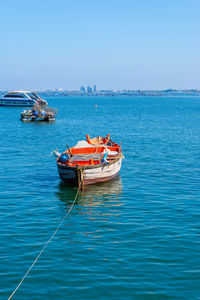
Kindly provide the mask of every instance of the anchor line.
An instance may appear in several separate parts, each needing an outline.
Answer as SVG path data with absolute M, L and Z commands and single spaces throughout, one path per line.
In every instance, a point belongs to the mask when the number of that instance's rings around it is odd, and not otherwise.
M 64 221 L 67 217 L 71 211 L 77 199 L 77 198 L 82 186 L 80 183 L 77 192 L 73 201 L 69 209 L 63 218 L 62 218 L 57 227 L 50 238 L 49 239 L 45 244 L 34 261 L 29 268 L 15 289 L 9 297 L 8 300 L 12 299 L 12 298 L 23 282 L 28 275 L 31 270 L 38 260 L 39 258 L 42 254 L 48 245 L 52 240 L 58 231 Z

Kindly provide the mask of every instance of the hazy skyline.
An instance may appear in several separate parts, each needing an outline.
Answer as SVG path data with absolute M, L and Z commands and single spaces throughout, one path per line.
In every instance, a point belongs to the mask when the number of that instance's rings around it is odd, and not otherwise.
M 200 20 L 199 16 L 200 2 L 196 0 L 188 1 L 184 0 L 164 1 L 153 0 L 149 1 L 104 1 L 52 1 L 48 0 L 22 1 L 13 1 L 1 2 L 0 27 L 1 38 L 0 73 L 0 90 L 13 89 L 78 89 L 83 86 L 96 84 L 98 89 L 165 89 L 169 88 L 180 89 L 200 88 L 200 43 L 199 38 Z

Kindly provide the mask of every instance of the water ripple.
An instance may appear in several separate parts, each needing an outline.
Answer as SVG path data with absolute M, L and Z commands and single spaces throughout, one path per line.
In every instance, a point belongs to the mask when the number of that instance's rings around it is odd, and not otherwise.
M 199 98 L 141 98 L 80 98 L 53 98 L 48 100 L 51 106 L 59 108 L 55 124 L 24 124 L 19 121 L 20 108 L 12 109 L 1 107 L 1 122 L 0 135 L 1 143 L 0 160 L 0 218 L 1 222 L 0 245 L 0 275 L 1 279 L 0 294 L 2 299 L 7 299 L 69 208 L 78 189 L 60 182 L 54 159 L 49 154 L 57 148 L 60 152 L 66 148 L 66 143 L 73 145 L 75 141 L 84 138 L 84 133 L 88 133 L 92 136 L 110 133 L 112 138 L 122 143 L 125 158 L 119 177 L 111 182 L 87 187 L 79 196 L 71 213 L 15 295 L 15 299 L 132 299 L 200 299 L 199 265 L 200 233 L 199 219 L 200 215 L 199 185 L 200 179 L 199 143 L 200 139 Z M 97 102 L 98 110 L 92 109 Z

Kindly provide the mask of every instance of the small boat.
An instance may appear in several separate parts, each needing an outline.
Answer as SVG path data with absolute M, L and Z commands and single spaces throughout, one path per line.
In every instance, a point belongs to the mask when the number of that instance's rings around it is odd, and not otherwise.
M 47 101 L 38 96 L 36 93 L 29 91 L 13 91 L 8 93 L 1 98 L 0 99 L 0 106 L 26 106 L 43 105 L 47 105 Z
M 24 121 L 44 121 L 48 122 L 51 121 L 55 121 L 55 117 L 56 111 L 53 109 L 49 107 L 43 107 L 39 105 L 35 105 L 32 109 L 28 110 L 23 110 L 25 111 L 21 112 L 21 120 Z
M 79 141 L 74 147 L 70 148 L 61 154 L 55 150 L 54 152 L 57 157 L 57 165 L 59 174 L 61 179 L 66 182 L 75 184 L 81 186 L 104 182 L 108 181 L 116 177 L 120 170 L 123 156 L 121 149 L 121 145 L 117 144 L 111 140 L 108 134 L 106 138 L 98 136 L 92 139 L 87 135 L 87 140 Z

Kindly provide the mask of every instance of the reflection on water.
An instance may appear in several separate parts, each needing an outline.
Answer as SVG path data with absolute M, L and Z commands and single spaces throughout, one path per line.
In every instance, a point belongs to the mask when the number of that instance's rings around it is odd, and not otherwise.
M 87 206 L 93 207 L 98 206 L 118 206 L 122 205 L 120 202 L 122 191 L 122 184 L 120 176 L 117 176 L 114 180 L 104 183 L 86 186 L 83 191 L 81 191 L 79 195 L 75 204 L 78 205 L 86 207 Z M 77 191 L 77 187 L 70 185 L 65 184 L 67 183 L 60 182 L 58 187 L 58 191 L 56 192 L 56 196 L 63 202 L 65 202 L 68 206 L 72 202 L 74 198 Z

